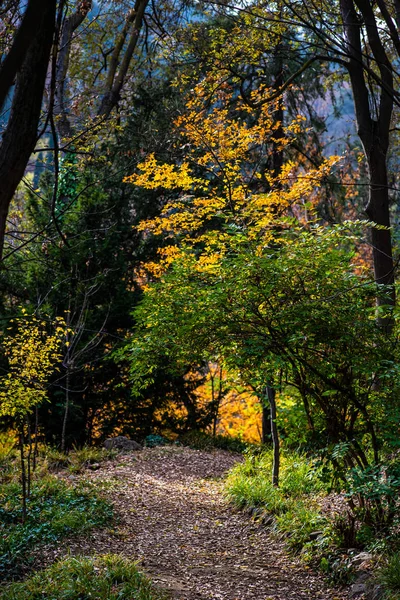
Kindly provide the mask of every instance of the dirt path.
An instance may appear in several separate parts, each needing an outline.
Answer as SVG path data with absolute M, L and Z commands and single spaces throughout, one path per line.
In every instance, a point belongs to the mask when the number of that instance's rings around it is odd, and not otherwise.
M 104 486 L 113 502 L 119 521 L 115 532 L 96 532 L 86 539 L 70 545 L 69 551 L 88 554 L 101 553 L 121 553 L 139 561 L 142 569 L 150 575 L 154 582 L 169 590 L 176 600 L 214 599 L 245 600 L 345 600 L 346 594 L 327 588 L 319 577 L 286 556 L 282 544 L 271 538 L 266 529 L 256 524 L 245 514 L 234 511 L 224 498 L 220 477 L 240 458 L 221 451 L 209 453 L 182 448 L 156 448 L 118 458 L 116 462 L 103 464 L 99 470 L 89 474 L 90 479 Z M 65 548 L 57 551 L 64 554 Z

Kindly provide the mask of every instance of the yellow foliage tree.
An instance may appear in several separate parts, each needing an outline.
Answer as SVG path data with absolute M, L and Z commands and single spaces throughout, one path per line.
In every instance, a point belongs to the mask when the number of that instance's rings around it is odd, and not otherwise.
M 60 349 L 66 334 L 66 328 L 64 320 L 60 318 L 53 323 L 54 333 L 48 334 L 48 323 L 33 316 L 28 315 L 25 309 L 22 309 L 22 316 L 10 322 L 9 334 L 3 341 L 4 352 L 9 366 L 7 374 L 0 379 L 0 416 L 7 417 L 13 420 L 19 432 L 19 442 L 21 461 L 21 473 L 23 497 L 23 516 L 26 517 L 26 501 L 30 493 L 32 441 L 30 418 L 33 412 L 47 397 L 47 383 L 61 359 Z M 29 450 L 26 459 L 24 449 L 27 431 Z
M 286 162 L 278 175 L 271 174 L 262 167 L 277 129 L 282 127 L 274 118 L 275 103 L 261 105 L 256 118 L 250 119 L 255 111 L 247 104 L 236 98 L 232 108 L 232 89 L 222 84 L 215 96 L 213 107 L 207 108 L 208 86 L 203 81 L 194 88 L 187 101 L 186 112 L 174 122 L 180 145 L 185 149 L 185 158 L 178 164 L 160 164 L 152 153 L 138 167 L 138 171 L 123 180 L 146 189 L 172 191 L 174 197 L 166 202 L 159 216 L 141 223 L 140 230 L 171 238 L 171 245 L 160 250 L 160 262 L 145 265 L 153 275 L 159 276 L 178 257 L 182 256 L 181 247 L 201 244 L 202 248 L 199 263 L 203 268 L 215 266 L 229 248 L 231 238 L 226 229 L 230 226 L 246 230 L 247 235 L 264 247 L 273 237 L 277 219 L 290 211 L 304 210 L 304 202 L 317 195 L 322 182 L 341 157 L 333 156 L 325 159 L 320 167 L 306 171 L 292 161 Z M 281 149 L 290 144 L 303 125 L 304 118 L 300 115 L 283 128 L 285 136 L 278 140 Z M 261 92 L 256 91 L 251 94 L 255 100 Z M 217 220 L 218 226 L 212 225 Z
M 318 203 L 322 182 L 341 158 L 335 155 L 325 159 L 319 167 L 307 170 L 293 160 L 285 162 L 279 172 L 270 172 L 265 167 L 271 152 L 284 152 L 304 127 L 304 117 L 299 115 L 286 124 L 275 119 L 280 98 L 268 100 L 271 91 L 263 87 L 249 93 L 249 102 L 237 97 L 229 84 L 216 77 L 214 71 L 189 91 L 185 112 L 176 119 L 175 128 L 179 153 L 182 158 L 174 164 L 159 163 L 153 153 L 138 165 L 137 172 L 126 178 L 125 182 L 150 190 L 158 190 L 167 197 L 160 215 L 141 223 L 139 228 L 147 235 L 151 233 L 170 240 L 170 245 L 159 249 L 160 259 L 157 263 L 147 263 L 143 268 L 153 277 L 159 277 L 177 260 L 184 260 L 186 248 L 195 248 L 197 260 L 194 268 L 201 272 L 209 270 L 218 272 L 221 259 L 232 250 L 232 239 L 240 243 L 237 233 L 243 232 L 243 243 L 252 245 L 252 251 L 260 255 L 270 243 L 281 243 L 276 233 L 284 215 L 306 220 L 313 214 L 313 207 Z M 233 402 L 235 406 L 242 411 L 243 403 Z M 259 418 L 254 411 L 254 426 Z M 209 94 L 214 85 L 216 91 Z M 141 272 L 141 281 L 146 280 Z

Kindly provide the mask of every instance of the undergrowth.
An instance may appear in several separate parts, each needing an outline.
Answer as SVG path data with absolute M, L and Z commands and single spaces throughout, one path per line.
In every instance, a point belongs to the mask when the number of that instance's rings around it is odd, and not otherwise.
M 23 521 L 22 496 L 19 456 L 12 433 L 4 434 L 0 434 L 0 578 L 13 578 L 29 565 L 32 553 L 40 546 L 47 543 L 53 544 L 60 538 L 76 533 L 80 533 L 97 526 L 102 526 L 112 518 L 112 507 L 86 484 L 80 484 L 76 487 L 55 476 L 53 472 L 65 469 L 70 473 L 78 473 L 90 465 L 112 457 L 113 453 L 102 449 L 89 447 L 74 450 L 66 454 L 40 444 L 36 462 L 36 469 L 32 476 L 32 484 L 30 496 L 27 500 L 27 519 Z
M 48 446 L 41 446 L 39 452 L 39 458 L 41 458 L 44 465 L 49 471 L 57 471 L 62 469 L 66 469 L 71 473 L 79 473 L 91 465 L 103 462 L 103 461 L 115 458 L 118 452 L 115 450 L 110 450 L 103 448 L 91 446 L 84 446 L 81 448 L 75 448 L 68 453 L 64 453 Z
M 274 487 L 271 482 L 272 455 L 271 451 L 266 451 L 257 454 L 249 453 L 244 462 L 239 464 L 232 470 L 227 479 L 226 488 L 229 499 L 239 508 L 259 509 L 256 514 L 274 515 L 274 528 L 287 538 L 288 545 L 295 551 L 300 551 L 309 541 L 318 530 L 318 537 L 323 534 L 331 536 L 331 530 L 327 519 L 320 512 L 317 501 L 324 488 L 316 469 L 312 469 L 309 462 L 305 457 L 293 454 L 283 455 L 281 459 L 280 487 Z
M 98 600 L 161 600 L 161 594 L 154 589 L 148 579 L 138 571 L 135 564 L 120 556 L 110 555 L 101 557 L 93 558 L 67 558 L 34 575 L 21 583 L 10 584 L 0 592 L 0 600 L 53 600 L 57 599 L 70 600 L 83 600 L 91 598 Z
M 229 436 L 221 435 L 213 436 L 204 432 L 198 431 L 192 431 L 181 435 L 177 440 L 183 445 L 195 449 L 209 451 L 215 449 L 220 449 L 238 453 L 243 453 L 251 445 L 243 441 L 242 439 Z
M 31 494 L 28 500 L 27 520 L 22 523 L 21 489 L 18 483 L 8 483 L 0 486 L 0 578 L 10 578 L 16 575 L 20 569 L 29 563 L 31 551 L 37 548 L 44 543 L 53 543 L 58 539 L 74 533 L 80 533 L 92 528 L 106 524 L 112 518 L 112 509 L 106 501 L 98 497 L 93 490 L 82 486 L 75 488 L 53 476 L 49 475 L 33 482 Z
M 390 600 L 400 600 L 400 552 L 389 557 L 385 565 L 380 570 L 378 574 L 378 580 L 385 590 L 385 599 Z
M 321 568 L 331 582 L 337 584 L 348 584 L 355 573 L 352 557 L 348 552 L 349 548 L 364 549 L 386 555 L 386 563 L 377 576 L 389 600 L 400 600 L 400 552 L 396 552 L 399 543 L 397 518 L 389 525 L 378 529 L 380 522 L 369 524 L 361 521 L 362 512 L 357 511 L 357 496 L 363 488 L 356 488 L 352 479 L 346 487 L 346 494 L 353 502 L 353 509 L 341 507 L 341 513 L 323 514 L 320 507 L 322 497 L 328 494 L 326 475 L 305 456 L 287 452 L 281 457 L 280 486 L 275 488 L 271 483 L 272 451 L 256 452 L 249 450 L 244 462 L 233 467 L 226 481 L 226 491 L 231 502 L 239 508 L 248 510 L 258 519 L 269 524 L 272 530 L 285 539 L 290 549 L 300 554 L 305 561 Z M 368 480 L 368 494 L 385 500 L 390 509 L 389 477 L 376 476 Z M 369 496 L 364 492 L 362 498 L 364 505 L 368 507 Z

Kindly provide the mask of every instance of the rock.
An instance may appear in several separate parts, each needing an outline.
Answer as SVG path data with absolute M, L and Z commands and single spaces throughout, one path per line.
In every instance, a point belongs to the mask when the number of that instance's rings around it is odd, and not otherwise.
M 98 463 L 93 463 L 88 465 L 88 469 L 91 470 L 95 471 L 99 469 L 100 469 L 100 464 Z
M 309 540 L 312 541 L 317 539 L 321 536 L 323 535 L 323 531 L 314 531 L 309 534 Z
M 133 440 L 131 440 L 123 436 L 119 436 L 107 439 L 104 443 L 104 447 L 109 450 L 114 449 L 120 450 L 124 452 L 137 451 L 142 450 L 142 446 Z
M 359 583 L 355 583 L 357 584 L 353 584 L 350 588 L 349 594 L 349 598 L 357 598 L 357 597 L 365 595 L 365 594 L 367 590 L 367 586 L 365 584 Z
M 252 509 L 252 516 L 253 520 L 258 521 L 264 514 L 264 510 L 261 508 L 257 508 L 257 507 Z
M 371 579 L 371 574 L 367 572 L 363 571 L 362 572 L 358 572 L 356 577 L 354 581 L 355 584 L 364 584 Z
M 369 553 L 363 552 L 361 552 L 353 557 L 351 560 L 351 564 L 355 567 L 362 565 L 365 566 L 365 563 L 368 563 L 373 560 L 373 555 Z

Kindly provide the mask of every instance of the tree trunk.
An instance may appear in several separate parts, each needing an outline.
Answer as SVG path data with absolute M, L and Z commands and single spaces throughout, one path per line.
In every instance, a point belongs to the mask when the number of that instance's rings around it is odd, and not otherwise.
M 19 439 L 20 457 L 21 473 L 22 495 L 22 502 L 23 522 L 27 521 L 26 520 L 27 514 L 27 500 L 26 477 L 25 463 L 24 450 L 24 432 L 23 430 L 24 426 L 22 421 L 20 428 Z
M 271 430 L 271 419 L 270 410 L 269 406 L 265 406 L 263 402 L 262 407 L 262 425 L 261 440 L 262 444 L 270 444 L 272 431 Z
M 7 96 L 12 88 L 16 75 L 19 72 L 29 50 L 30 46 L 33 41 L 38 28 L 41 24 L 41 13 L 43 9 L 42 0 L 29 0 L 20 25 L 15 35 L 11 48 L 1 64 L 0 73 L 0 109 L 2 109 Z
M 32 465 L 33 473 L 36 469 L 36 466 L 38 454 L 38 441 L 39 419 L 39 415 L 38 406 L 36 406 L 35 411 L 35 427 L 34 432 L 35 438 L 33 456 L 33 461 Z
M 66 387 L 65 406 L 63 422 L 62 426 L 61 441 L 61 451 L 64 452 L 66 446 L 65 442 L 66 438 L 66 428 L 68 419 L 70 398 L 69 395 L 70 391 L 69 387 L 70 383 L 70 368 L 69 363 L 67 367 L 66 382 Z
M 28 161 L 36 143 L 38 126 L 41 110 L 44 87 L 51 51 L 55 26 L 56 2 L 52 0 L 43 0 L 41 4 L 41 18 L 17 77 L 9 120 L 0 147 L 0 261 L 3 252 L 6 223 L 10 203 L 17 188 L 24 174 Z
M 394 82 L 393 69 L 380 36 L 380 30 L 370 0 L 356 0 L 356 7 L 353 0 L 340 0 L 341 11 L 346 41 L 346 49 L 349 57 L 348 68 L 352 89 L 359 136 L 361 140 L 368 165 L 370 182 L 369 199 L 366 209 L 367 216 L 377 224 L 386 228 L 390 227 L 390 220 L 387 167 L 386 163 L 389 144 L 389 134 L 393 109 Z M 390 285 L 388 296 L 378 291 L 377 298 L 378 307 L 384 304 L 395 305 L 394 274 L 391 233 L 389 229 L 373 228 L 371 238 L 373 249 L 373 260 L 375 281 L 379 285 Z M 371 97 L 374 93 L 365 77 L 365 57 L 361 42 L 363 34 L 361 30 L 362 23 L 365 24 L 370 50 L 378 68 L 382 84 L 378 97 L 375 102 L 375 113 L 372 112 L 372 102 Z M 378 317 L 378 323 L 390 332 L 393 326 L 393 319 L 389 317 L 384 318 Z
M 270 414 L 271 430 L 273 446 L 273 458 L 272 481 L 273 486 L 278 487 L 279 485 L 280 454 L 280 448 L 278 432 L 276 422 L 276 390 L 269 385 L 267 385 L 266 390 L 266 394 L 268 399 L 270 410 Z
M 368 153 L 368 162 L 370 174 L 370 187 L 369 200 L 366 209 L 366 213 L 370 220 L 385 227 L 386 229 L 373 228 L 371 234 L 371 240 L 373 251 L 374 276 L 377 284 L 390 286 L 383 295 L 378 292 L 377 299 L 378 306 L 386 304 L 394 306 L 395 302 L 394 273 L 394 268 L 392 250 L 391 232 L 388 228 L 390 227 L 390 205 L 388 189 L 388 179 L 386 163 L 386 154 L 379 151 L 379 145 L 377 149 Z M 383 326 L 391 330 L 393 324 L 390 318 L 382 318 L 378 316 L 378 323 Z

